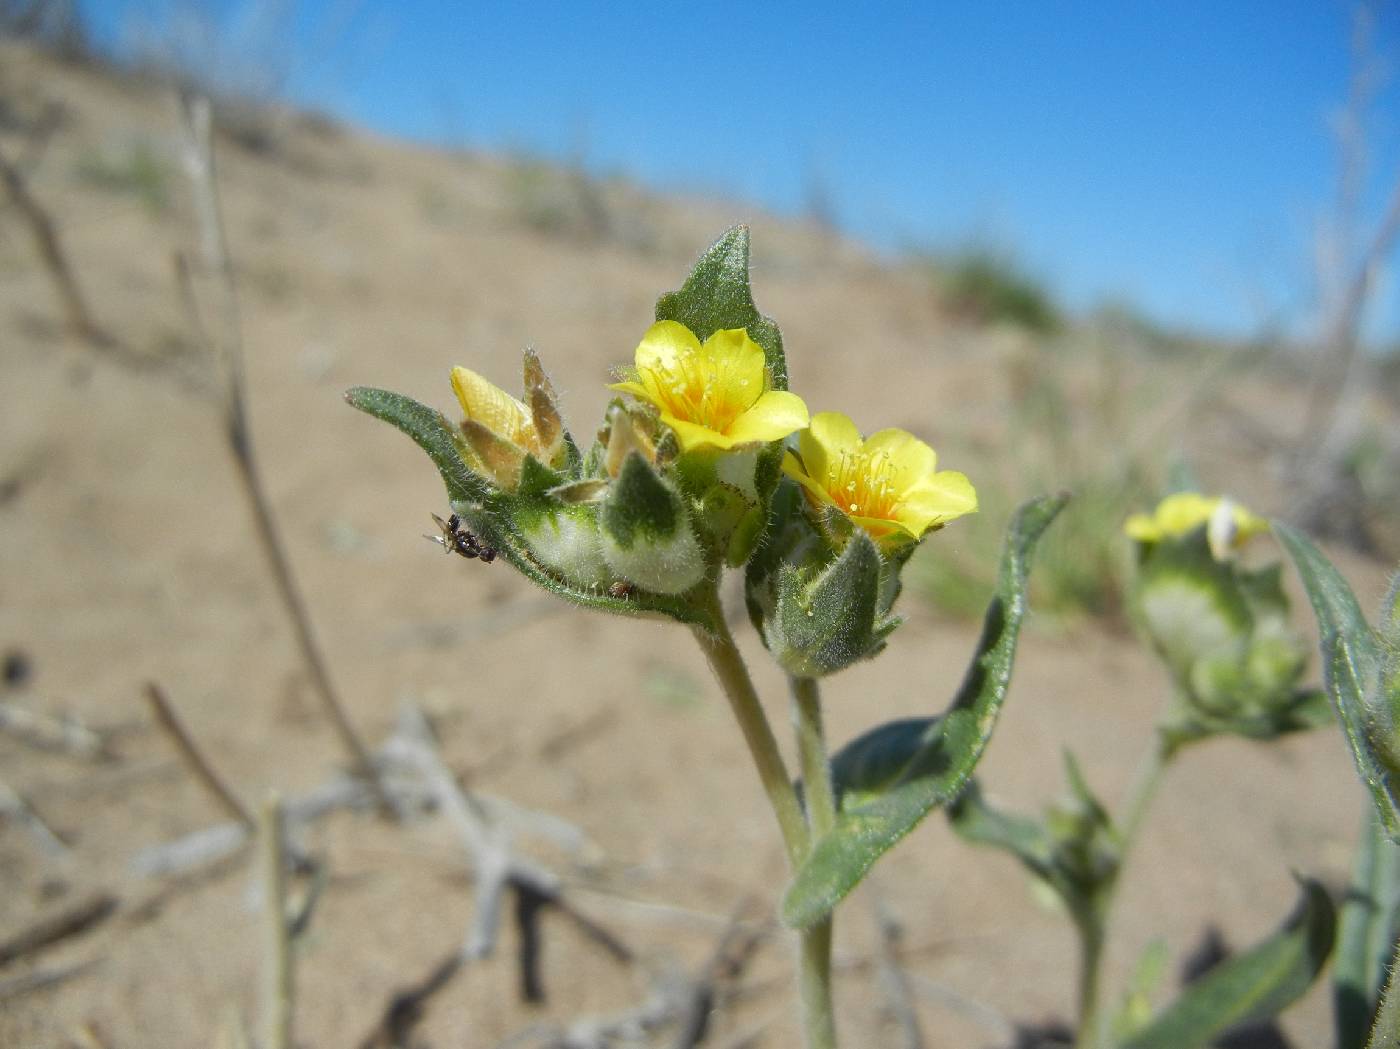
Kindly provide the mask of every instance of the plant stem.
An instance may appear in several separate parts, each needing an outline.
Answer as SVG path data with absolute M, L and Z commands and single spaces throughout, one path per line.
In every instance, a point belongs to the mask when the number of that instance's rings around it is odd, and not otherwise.
M 1079 978 L 1079 1018 L 1076 1049 L 1095 1049 L 1102 1044 L 1103 1019 L 1100 1013 L 1099 992 L 1105 934 L 1122 873 L 1167 765 L 1180 745 L 1159 727 L 1154 733 L 1152 742 L 1140 765 L 1137 777 L 1116 823 L 1119 849 L 1117 871 L 1104 887 L 1093 913 L 1076 920 L 1080 941 Z
M 793 700 L 793 720 L 798 746 L 808 819 L 811 827 L 813 840 L 818 840 L 831 830 L 835 822 L 836 807 L 826 745 L 818 681 L 812 678 L 792 677 L 790 683 Z
M 811 842 L 815 846 L 835 825 L 836 807 L 824 731 L 818 682 L 812 678 L 792 677 L 789 682 L 793 700 L 792 717 L 797 740 Z M 827 1049 L 836 1045 L 834 1014 L 831 991 L 831 955 L 833 916 L 829 914 L 826 919 L 801 932 L 799 984 L 808 1049 Z
M 1079 937 L 1080 958 L 1078 988 L 1078 1036 L 1076 1040 L 1076 1049 L 1094 1049 L 1099 1043 L 1099 1029 L 1100 1023 L 1098 1003 L 1103 942 L 1103 921 L 1090 918 L 1086 920 L 1077 920 L 1075 924 Z
M 736 717 L 781 831 L 790 864 L 795 868 L 805 857 L 808 846 L 808 834 L 792 782 L 743 660 L 724 620 L 716 597 L 710 626 L 693 626 L 693 633 Z

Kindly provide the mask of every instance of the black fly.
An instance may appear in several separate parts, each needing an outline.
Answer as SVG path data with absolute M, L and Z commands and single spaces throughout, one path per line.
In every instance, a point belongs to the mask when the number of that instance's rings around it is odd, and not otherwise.
M 478 558 L 484 563 L 491 563 L 496 557 L 496 549 L 465 528 L 458 515 L 454 513 L 445 521 L 435 513 L 431 515 L 441 534 L 437 536 L 424 536 L 442 547 L 446 553 L 455 553 L 465 558 L 472 559 Z

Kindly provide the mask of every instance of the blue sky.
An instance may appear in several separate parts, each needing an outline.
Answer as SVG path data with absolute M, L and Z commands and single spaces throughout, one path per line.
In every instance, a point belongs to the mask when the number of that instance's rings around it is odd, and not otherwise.
M 223 67 L 274 66 L 292 98 L 391 134 L 440 143 L 580 156 L 596 171 L 627 174 L 651 185 L 718 192 L 784 212 L 799 212 L 819 182 L 843 229 L 880 247 L 985 245 L 1008 250 L 1075 308 L 1124 297 L 1163 321 L 1248 335 L 1273 320 L 1306 334 L 1316 226 L 1335 196 L 1336 150 L 1328 126 L 1348 91 L 1352 5 L 1338 0 L 950 4 L 694 3 L 621 4 L 318 0 L 282 5 L 235 0 L 205 0 L 222 24 Z M 1375 43 L 1394 68 L 1373 107 L 1372 165 L 1364 212 L 1377 215 L 1400 168 L 1400 4 L 1382 6 Z M 178 22 L 172 0 L 91 0 L 85 8 L 102 40 L 120 42 L 137 22 L 167 36 Z M 1382 299 L 1375 330 L 1389 339 L 1400 336 L 1400 297 L 1392 280 Z M 230 40 L 250 42 L 244 55 L 231 57 Z

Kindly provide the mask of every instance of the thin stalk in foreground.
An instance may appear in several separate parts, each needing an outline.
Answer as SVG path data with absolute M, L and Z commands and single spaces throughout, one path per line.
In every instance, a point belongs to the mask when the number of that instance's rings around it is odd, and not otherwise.
M 1116 823 L 1119 847 L 1119 868 L 1105 889 L 1093 916 L 1077 923 L 1080 940 L 1079 979 L 1079 1019 L 1075 1049 L 1095 1049 L 1102 1044 L 1103 1017 L 1100 1013 L 1099 992 L 1105 934 L 1123 871 L 1166 767 L 1179 746 L 1162 728 L 1154 730 L 1153 740 L 1139 768 L 1138 775 Z
M 797 739 L 811 843 L 815 844 L 833 828 L 836 817 L 836 807 L 824 731 L 818 682 L 813 678 L 791 677 L 790 686 L 793 700 L 792 717 Z M 831 959 L 833 915 L 825 919 L 801 933 L 799 983 L 807 1045 L 813 1049 L 824 1049 L 837 1045 L 831 987 Z

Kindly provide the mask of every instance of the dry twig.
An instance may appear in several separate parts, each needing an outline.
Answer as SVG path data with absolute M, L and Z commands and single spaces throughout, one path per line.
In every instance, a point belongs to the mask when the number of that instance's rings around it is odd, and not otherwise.
M 114 895 L 99 892 L 29 926 L 0 943 L 0 966 L 4 966 L 92 929 L 113 915 L 117 909 L 119 901 Z
M 14 818 L 26 827 L 42 849 L 51 856 L 60 857 L 68 855 L 69 851 L 68 845 L 47 823 L 24 796 L 0 780 L 0 817 L 7 816 Z
M 104 737 L 69 717 L 54 717 L 27 709 L 10 702 L 0 702 L 0 730 L 29 745 L 39 749 L 65 753 L 79 757 L 104 760 L 111 757 Z
M 255 824 L 253 816 L 199 749 L 160 686 L 153 681 L 146 685 L 146 694 L 158 724 L 172 740 L 189 770 L 221 808 L 250 832 Z
M 221 279 L 223 312 L 218 336 L 211 338 L 204 324 L 196 324 L 196 334 L 209 339 L 208 350 L 217 367 L 222 386 L 226 441 L 255 521 L 258 538 L 297 638 L 302 657 L 316 691 L 358 774 L 367 779 L 384 811 L 396 812 L 391 796 L 383 786 L 368 749 L 355 728 L 331 678 L 328 664 L 315 635 L 308 609 L 298 584 L 255 458 L 248 417 L 244 375 L 241 317 L 237 281 L 225 234 L 215 174 L 211 107 L 207 98 L 183 94 L 179 97 L 184 137 L 183 159 L 193 189 L 204 266 Z M 194 298 L 182 287 L 190 310 Z
M 100 964 L 100 959 L 91 959 L 69 965 L 34 970 L 0 981 L 0 1003 L 31 993 L 48 988 L 86 974 Z
M 61 303 L 67 328 L 75 336 L 98 348 L 110 347 L 113 341 L 95 322 L 60 243 L 56 228 L 44 207 L 33 197 L 20 170 L 0 152 L 0 183 L 28 225 L 36 247 Z
M 886 903 L 872 885 L 870 895 L 878 931 L 879 947 L 878 971 L 880 983 L 887 997 L 890 1009 L 901 1031 L 904 1049 L 924 1049 L 925 1043 L 915 1008 L 911 999 L 909 984 L 900 962 L 899 947 L 904 930 Z

